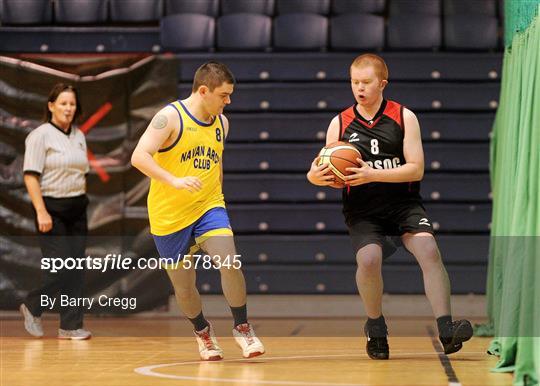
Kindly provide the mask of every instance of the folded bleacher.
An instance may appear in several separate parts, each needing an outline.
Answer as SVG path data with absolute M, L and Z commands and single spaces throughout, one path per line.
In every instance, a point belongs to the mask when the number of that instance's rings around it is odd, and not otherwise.
M 421 192 L 435 228 L 455 293 L 484 292 L 491 212 L 489 169 L 489 137 L 500 90 L 502 5 L 500 1 L 409 0 L 137 0 L 63 1 L 3 0 L 0 31 L 0 52 L 4 54 L 24 52 L 173 52 L 178 60 L 178 96 L 183 99 L 190 93 L 193 73 L 198 66 L 209 59 L 224 61 L 233 71 L 238 82 L 226 111 L 231 127 L 224 157 L 224 189 L 239 251 L 244 258 L 248 290 L 254 293 L 357 293 L 354 280 L 355 262 L 340 210 L 340 190 L 311 186 L 304 177 L 310 163 L 322 145 L 330 119 L 339 111 L 353 104 L 347 68 L 357 54 L 371 50 L 382 54 L 390 69 L 390 82 L 385 95 L 404 104 L 418 115 L 423 134 L 426 171 Z M 423 293 L 422 277 L 413 257 L 402 249 L 384 265 L 385 288 L 388 292 Z M 147 226 L 144 197 L 125 207 L 125 216 L 134 232 L 143 232 Z M 201 292 L 220 293 L 219 275 L 202 271 L 199 280 Z

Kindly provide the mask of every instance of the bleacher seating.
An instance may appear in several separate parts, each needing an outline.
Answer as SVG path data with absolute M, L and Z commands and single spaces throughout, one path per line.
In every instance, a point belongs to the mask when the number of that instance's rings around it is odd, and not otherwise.
M 327 37 L 328 21 L 326 17 L 310 13 L 292 13 L 280 15 L 274 19 L 274 33 L 273 38 L 275 50 L 287 50 L 291 51 L 306 50 L 319 51 L 324 49 L 327 45 L 328 35 Z
M 251 14 L 240 13 L 221 16 L 218 20 L 217 27 L 217 46 L 218 50 L 227 51 L 235 51 L 256 50 L 263 51 L 267 49 L 271 46 L 271 18 L 260 14 Z
M 421 125 L 426 170 L 421 191 L 429 215 L 437 229 L 437 238 L 456 293 L 484 292 L 491 211 L 489 168 L 489 136 L 499 98 L 501 59 L 498 31 L 502 9 L 494 13 L 490 4 L 476 8 L 477 1 L 443 0 L 320 0 L 160 0 L 145 2 L 143 9 L 125 5 L 138 0 L 108 0 L 110 14 L 103 17 L 103 7 L 84 15 L 46 14 L 63 2 L 56 0 L 37 12 L 17 15 L 4 6 L 0 36 L 0 52 L 174 52 L 178 60 L 178 97 L 185 98 L 191 91 L 192 75 L 199 65 L 210 59 L 227 63 L 237 79 L 231 105 L 225 109 L 231 125 L 224 158 L 224 191 L 239 251 L 243 255 L 248 291 L 258 293 L 356 293 L 354 255 L 340 212 L 341 190 L 313 186 L 306 181 L 305 173 L 324 141 L 328 124 L 336 113 L 354 103 L 349 86 L 349 64 L 358 53 L 377 50 L 384 57 L 391 73 L 385 96 L 398 101 L 415 112 Z M 422 277 L 413 257 L 401 248 L 383 267 L 387 292 L 423 293 Z M 117 222 L 96 230 L 105 234 L 113 228 L 148 236 L 144 193 L 120 208 Z M 220 293 L 219 274 L 201 271 L 198 279 L 208 293 Z M 126 178 L 121 182 L 134 189 L 141 180 L 140 172 L 116 170 L 110 175 Z M 91 171 L 89 184 L 98 177 Z M 4 0 L 16 4 L 20 0 Z
M 218 16 L 219 8 L 219 0 L 191 0 L 187 1 L 183 0 L 166 0 L 166 14 L 171 15 L 181 13 L 197 13 L 209 16 L 214 17 Z
M 417 0 L 413 1 L 407 0 L 393 0 L 389 2 L 389 17 L 412 14 L 419 14 L 433 16 L 437 16 L 437 17 L 441 15 L 441 0 Z
M 495 17 L 496 15 L 496 9 L 497 5 L 495 0 L 470 0 L 466 1 L 460 0 L 443 0 L 443 8 L 445 16 L 466 15 L 481 15 Z
M 199 51 L 204 48 L 208 50 L 214 47 L 215 31 L 215 19 L 207 15 L 192 13 L 183 13 L 181 14 L 175 14 L 162 18 L 160 24 L 160 39 L 163 46 L 167 49 L 179 49 L 185 51 L 195 50 Z
M 468 14 L 449 16 L 445 17 L 444 32 L 444 44 L 447 49 L 452 50 L 480 50 L 484 51 L 489 50 L 494 50 L 498 48 L 498 30 L 497 19 L 492 16 Z
M 100 24 L 106 22 L 108 14 L 107 11 L 107 0 L 54 0 L 55 21 L 60 24 Z
M 275 2 L 274 0 L 221 0 L 221 11 L 223 15 L 238 13 L 253 13 L 260 14 L 268 16 L 272 16 L 274 14 Z
M 258 172 L 262 171 L 273 172 L 305 172 L 320 149 L 321 144 L 281 144 L 271 143 L 269 144 L 230 144 L 227 148 L 227 156 L 224 160 L 224 170 L 231 172 Z M 487 172 L 489 165 L 489 147 L 487 143 L 424 143 L 425 170 L 444 171 L 470 171 Z
M 360 1 L 342 0 L 332 0 L 331 8 L 332 14 L 337 15 L 344 14 L 357 13 L 361 13 L 382 14 L 385 9 L 385 0 L 364 0 Z
M 156 22 L 163 16 L 163 0 L 110 0 L 110 17 L 112 22 L 127 22 L 131 23 L 152 22 Z
M 250 84 L 238 84 L 235 89 L 235 103 L 229 106 L 228 110 L 232 112 L 271 111 L 334 111 L 352 104 L 349 85 L 342 82 L 320 82 L 312 84 L 286 82 L 275 84 L 256 83 Z M 449 84 L 433 83 L 422 84 L 416 83 L 395 83 L 387 88 L 386 96 L 390 99 L 398 100 L 403 104 L 414 110 L 432 111 L 436 110 L 449 111 L 479 111 L 494 110 L 497 106 L 499 90 L 499 85 L 492 83 L 471 84 L 467 83 L 453 83 Z M 191 89 L 191 84 L 182 82 L 179 86 L 179 95 L 186 95 Z M 282 95 L 288 95 L 291 99 L 284 99 Z
M 388 48 L 396 50 L 433 50 L 438 49 L 441 45 L 441 22 L 439 17 L 430 15 L 420 14 L 400 14 L 390 16 L 388 20 Z
M 312 0 L 308 1 L 302 0 L 277 0 L 276 9 L 277 7 L 277 14 L 300 13 L 310 13 L 324 15 L 328 15 L 330 8 L 330 0 Z
M 326 189 L 309 184 L 303 174 L 283 173 L 276 174 L 260 172 L 255 174 L 242 174 L 238 173 L 225 176 L 224 193 L 229 203 L 255 203 L 274 202 L 281 203 L 310 202 L 340 202 L 342 191 L 335 189 Z M 433 173 L 427 172 L 422 182 L 422 198 L 427 202 L 435 201 L 458 202 L 487 202 L 490 198 L 490 180 L 485 170 L 481 173 L 460 172 L 446 173 L 437 172 Z
M 46 24 L 50 24 L 52 20 L 52 9 L 49 1 L 39 0 L 2 0 L 1 9 L 1 24 L 16 25 Z
M 330 48 L 335 51 L 342 51 L 353 50 L 357 51 L 370 49 L 379 51 L 383 48 L 385 43 L 384 24 L 384 18 L 380 16 L 365 14 L 355 13 L 342 15 L 332 17 L 330 24 Z
M 73 29 L 69 32 L 78 52 L 103 52 L 102 45 L 113 51 L 140 51 L 138 24 L 145 23 L 146 41 L 152 40 L 152 51 L 170 50 L 176 52 L 183 52 L 185 44 L 171 45 L 159 40 L 159 19 L 176 14 L 201 14 L 215 19 L 215 25 L 220 17 L 235 15 L 239 28 L 244 25 L 254 28 L 254 19 L 249 15 L 256 14 L 270 17 L 272 41 L 264 51 L 312 51 L 393 50 L 400 51 L 467 50 L 488 51 L 499 50 L 503 7 L 494 0 L 463 1 L 459 0 L 365 0 L 359 1 L 339 0 L 145 0 L 2 0 L 4 7 L 0 29 L 0 52 L 69 52 L 70 48 L 61 39 L 49 39 L 49 35 L 57 35 L 65 31 L 62 26 L 70 25 Z M 200 39 L 200 46 L 188 45 L 188 51 L 244 50 L 251 46 L 219 46 L 223 39 L 212 36 L 210 48 L 208 38 Z M 41 25 L 43 29 L 25 28 L 15 29 L 11 26 Z M 261 18 L 259 28 L 267 30 L 268 19 Z M 132 29 L 114 29 L 120 23 Z M 103 42 L 96 44 L 95 37 L 100 38 Z M 121 39 L 123 44 L 113 43 Z

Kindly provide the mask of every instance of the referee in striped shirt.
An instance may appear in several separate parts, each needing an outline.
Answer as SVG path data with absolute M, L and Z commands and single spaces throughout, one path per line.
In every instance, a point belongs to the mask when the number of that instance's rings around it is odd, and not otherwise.
M 43 257 L 52 258 L 85 257 L 87 226 L 87 217 L 86 212 L 88 201 L 86 194 L 86 175 L 89 170 L 86 141 L 83 133 L 71 125 L 82 113 L 76 89 L 69 85 L 59 83 L 54 86 L 49 95 L 46 110 L 46 122 L 35 129 L 28 135 L 25 142 L 24 169 L 24 181 L 33 205 L 41 250 Z M 59 293 L 70 298 L 82 298 L 84 270 L 69 270 L 64 268 L 55 273 L 44 271 L 41 286 L 31 291 L 19 309 L 24 316 L 25 328 L 30 334 L 37 337 L 44 336 L 40 318 L 43 311 L 41 299 L 45 294 L 48 298 L 55 298 Z M 60 306 L 60 326 L 58 337 L 64 339 L 89 339 L 92 333 L 83 329 L 83 308 L 78 306 Z

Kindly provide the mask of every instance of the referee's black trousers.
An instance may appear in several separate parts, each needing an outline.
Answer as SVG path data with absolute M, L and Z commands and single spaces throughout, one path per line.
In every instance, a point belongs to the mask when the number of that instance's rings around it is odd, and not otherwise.
M 78 197 L 62 198 L 44 197 L 45 206 L 53 221 L 52 229 L 48 232 L 39 234 L 39 241 L 43 258 L 59 258 L 65 261 L 68 258 L 85 258 L 87 227 L 87 217 L 86 212 L 88 201 L 86 194 Z M 56 298 L 55 308 L 60 311 L 60 328 L 66 330 L 73 330 L 82 328 L 83 322 L 83 307 L 72 303 L 83 297 L 84 275 L 84 269 L 68 269 L 64 268 L 55 273 L 43 269 L 41 286 L 31 291 L 28 295 L 24 303 L 35 317 L 40 317 L 46 308 L 42 303 L 43 298 Z M 59 294 L 70 301 L 63 305 L 59 304 L 61 299 Z

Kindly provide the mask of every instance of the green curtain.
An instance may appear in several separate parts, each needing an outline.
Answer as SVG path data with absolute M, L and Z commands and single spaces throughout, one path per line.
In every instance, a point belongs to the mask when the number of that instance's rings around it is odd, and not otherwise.
M 495 121 L 491 146 L 491 174 L 493 197 L 493 208 L 487 290 L 488 302 L 488 314 L 495 338 L 492 342 L 488 352 L 500 357 L 494 372 L 514 372 L 514 385 L 527 386 L 540 384 L 540 236 L 540 98 L 540 0 L 507 0 L 505 10 L 506 45 L 504 57 L 500 104 Z

